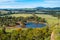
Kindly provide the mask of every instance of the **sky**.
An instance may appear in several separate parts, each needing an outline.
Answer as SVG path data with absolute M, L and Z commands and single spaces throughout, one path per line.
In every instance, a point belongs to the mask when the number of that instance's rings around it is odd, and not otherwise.
M 60 7 L 60 0 L 0 0 L 0 8 L 28 8 L 41 7 Z

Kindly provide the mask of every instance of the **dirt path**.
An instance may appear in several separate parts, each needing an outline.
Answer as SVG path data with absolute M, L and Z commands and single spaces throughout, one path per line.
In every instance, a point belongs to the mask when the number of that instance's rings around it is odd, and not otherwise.
M 54 32 L 52 32 L 51 35 L 51 40 L 54 40 Z

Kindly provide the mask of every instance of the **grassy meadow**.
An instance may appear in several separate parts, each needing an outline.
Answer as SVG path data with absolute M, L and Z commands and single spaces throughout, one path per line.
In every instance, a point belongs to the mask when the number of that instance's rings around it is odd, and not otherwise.
M 50 27 L 56 25 L 54 24 L 58 23 L 58 18 L 51 15 L 43 14 L 35 14 L 39 17 L 41 17 L 46 19 Z M 10 14 L 12 15 L 8 15 L 6 16 L 18 17 L 22 16 L 23 17 L 34 16 L 31 14 Z M 10 29 L 6 29 L 10 31 L 11 27 Z M 12 28 L 15 29 L 17 28 Z M 60 21 L 60 20 L 59 19 L 59 21 Z
M 58 21 L 57 17 L 53 17 L 52 15 L 42 14 L 35 14 L 39 17 L 41 17 L 46 19 L 49 24 L 53 24 L 58 22 Z M 32 14 L 11 14 L 13 15 L 9 15 L 7 16 L 18 17 L 22 16 L 25 17 L 32 16 Z
M 46 19 L 50 27 L 50 31 L 51 29 L 54 35 L 54 39 L 57 40 L 59 40 L 60 38 L 59 34 L 60 36 L 59 32 L 60 34 L 60 25 L 54 25 L 58 23 L 58 18 L 51 15 L 43 14 L 35 14 L 39 17 L 41 17 Z M 18 30 L 22 29 L 23 30 L 27 30 L 29 28 L 19 28 L 9 27 L 11 28 L 7 27 L 6 30 L 6 32 L 12 32 L 14 30 Z M 31 14 L 12 14 L 7 16 L 17 17 L 24 16 L 22 17 L 34 16 Z M 59 18 L 59 22 L 60 24 L 60 20 Z M 37 28 L 35 29 L 39 29 L 41 28 Z M 2 29 L 1 27 L 0 30 Z

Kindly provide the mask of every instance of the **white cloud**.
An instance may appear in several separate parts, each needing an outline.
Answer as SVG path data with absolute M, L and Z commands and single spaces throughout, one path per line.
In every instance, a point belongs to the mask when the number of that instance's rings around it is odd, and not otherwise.
M 0 8 L 22 8 L 26 7 L 24 8 L 29 7 L 35 7 L 39 6 L 44 7 L 60 7 L 60 0 L 45 0 L 42 2 L 37 2 L 39 3 L 35 2 L 31 3 L 26 3 L 22 2 L 25 0 L 20 0 L 19 2 L 15 0 L 1 0 L 0 3 Z
M 0 3 L 9 2 L 11 2 L 11 0 L 1 0 Z
M 45 1 L 40 4 L 41 6 L 46 7 L 60 7 L 60 1 Z M 41 5 L 41 4 L 42 4 L 43 5 Z
M 60 1 L 60 0 L 44 0 L 47 1 Z

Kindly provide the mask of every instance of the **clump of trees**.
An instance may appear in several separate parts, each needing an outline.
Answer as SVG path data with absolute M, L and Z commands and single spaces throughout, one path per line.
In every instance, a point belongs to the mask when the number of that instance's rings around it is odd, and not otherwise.
M 4 29 L 0 30 L 0 40 L 50 40 L 50 37 L 51 33 L 48 29 L 48 27 L 44 27 L 42 28 L 34 28 L 22 29 L 24 28 L 17 30 L 12 30 L 12 32 L 9 32 L 5 31 L 7 33 L 4 33 L 4 30 L 6 29 L 2 30 Z
M 17 21 L 18 22 L 22 22 L 24 24 L 28 21 L 26 20 L 31 21 L 41 22 L 45 22 L 47 21 L 43 18 L 36 16 L 23 17 L 19 16 L 21 17 L 17 17 L 7 16 L 2 16 L 4 17 L 0 17 L 0 27 L 5 27 L 3 26 L 8 27 L 16 26 Z

